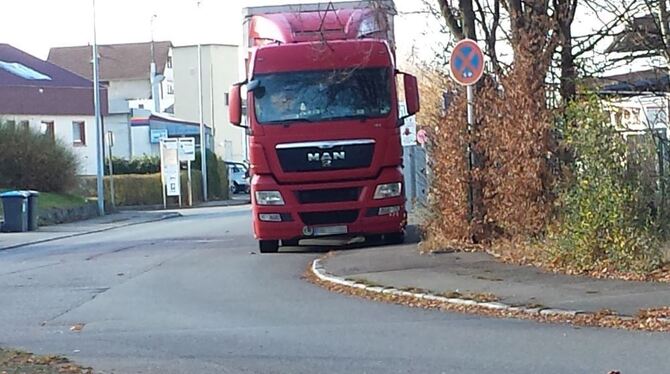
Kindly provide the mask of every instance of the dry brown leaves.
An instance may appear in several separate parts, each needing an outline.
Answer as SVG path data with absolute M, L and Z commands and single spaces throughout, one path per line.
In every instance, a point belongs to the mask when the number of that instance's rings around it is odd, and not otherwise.
M 601 279 L 613 279 L 631 281 L 641 281 L 664 282 L 670 283 L 670 263 L 667 263 L 661 267 L 649 273 L 644 274 L 618 271 L 612 266 L 605 263 L 594 265 L 593 269 L 587 272 L 564 266 L 558 263 L 553 263 L 548 260 L 547 254 L 542 248 L 542 244 L 532 244 L 522 240 L 498 240 L 486 247 L 480 246 L 476 247 L 475 250 L 484 251 L 490 254 L 500 261 L 506 263 L 525 266 L 533 266 L 549 272 L 561 274 L 585 276 Z M 464 251 L 472 251 L 473 246 L 465 246 Z M 453 245 L 449 248 L 453 249 L 457 247 Z
M 433 179 L 430 198 L 432 217 L 426 225 L 426 249 L 436 249 L 441 241 L 455 240 L 463 243 L 475 238 L 480 242 L 488 242 L 497 238 L 533 235 L 544 229 L 552 209 L 552 189 L 554 181 L 551 160 L 555 146 L 551 133 L 554 117 L 547 107 L 544 79 L 549 63 L 522 51 L 532 49 L 520 40 L 513 68 L 497 84 L 487 79 L 479 86 L 475 97 L 477 127 L 471 135 L 467 131 L 465 91 L 460 89 L 446 113 L 442 113 L 438 104 L 443 100 L 433 96 L 450 86 L 434 87 L 437 83 L 444 84 L 440 75 L 433 72 L 433 76 L 422 78 L 424 110 L 422 121 L 435 128 L 431 136 L 432 171 Z M 474 144 L 477 157 L 474 170 L 470 174 L 466 157 L 468 144 Z M 474 186 L 474 220 L 468 223 L 468 187 L 471 182 Z
M 670 332 L 670 323 L 661 320 L 667 311 L 664 307 L 660 312 L 656 310 L 642 311 L 634 317 L 626 317 L 617 315 L 608 310 L 604 310 L 594 314 L 558 315 L 544 315 L 539 313 L 531 313 L 520 311 L 488 308 L 476 305 L 470 306 L 452 304 L 423 299 L 418 297 L 386 294 L 337 284 L 321 280 L 312 271 L 310 266 L 303 275 L 305 279 L 332 292 L 363 298 L 374 301 L 404 305 L 415 308 L 430 309 L 468 314 L 474 314 L 489 317 L 522 319 L 550 323 L 569 324 L 582 327 L 597 327 L 660 332 Z
M 24 373 L 28 374 L 33 373 L 64 374 L 93 374 L 92 368 L 85 368 L 72 363 L 66 358 L 54 355 L 40 356 L 25 352 L 12 350 L 6 350 L 0 349 L 0 368 L 3 370 L 2 373 Z

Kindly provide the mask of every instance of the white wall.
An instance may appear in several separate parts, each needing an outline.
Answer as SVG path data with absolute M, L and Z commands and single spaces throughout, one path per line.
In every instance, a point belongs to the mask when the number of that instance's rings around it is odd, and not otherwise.
M 220 156 L 227 160 L 234 161 L 243 161 L 246 157 L 246 139 L 245 130 L 231 126 L 228 120 L 228 107 L 226 99 L 230 86 L 238 81 L 238 54 L 236 46 L 222 45 L 202 45 L 203 104 L 203 119 L 205 123 L 212 125 L 214 133 L 214 151 Z M 195 122 L 199 121 L 197 50 L 197 46 L 174 47 L 175 117 Z
M 131 136 L 129 122 L 129 114 L 115 114 L 104 117 L 104 122 L 105 132 L 113 131 L 114 137 L 114 144 L 112 148 L 112 155 L 116 158 L 122 158 L 129 159 L 132 157 L 131 146 Z M 106 143 L 105 152 L 105 156 L 108 157 L 109 153 L 108 145 Z
M 148 99 L 151 94 L 151 87 L 148 75 L 146 79 L 128 80 L 113 80 L 109 82 L 108 93 L 108 97 L 109 101 L 122 99 L 123 100 Z
M 132 153 L 133 157 L 139 157 L 145 155 L 157 155 L 159 150 L 157 145 L 152 145 L 150 142 L 150 126 L 131 126 L 132 140 Z
M 78 174 L 83 175 L 95 175 L 97 171 L 96 162 L 96 150 L 97 148 L 94 116 L 55 116 L 35 115 L 6 115 L 2 114 L 2 120 L 14 120 L 18 127 L 19 121 L 29 121 L 31 128 L 37 131 L 41 131 L 41 127 L 42 121 L 54 121 L 54 137 L 62 142 L 65 146 L 73 150 L 79 161 L 79 167 Z M 74 145 L 73 140 L 72 121 L 84 121 L 86 126 L 85 135 L 85 145 Z
M 175 101 L 174 86 L 174 60 L 172 67 L 167 66 L 167 62 L 163 74 L 165 78 L 161 83 L 161 91 L 162 95 L 161 100 L 161 111 L 165 111 L 169 106 L 173 105 Z M 173 52 L 170 48 L 168 55 L 170 58 L 174 59 Z M 173 93 L 169 93 L 169 87 L 172 87 Z
M 604 103 L 610 114 L 610 118 L 613 124 L 619 128 L 632 131 L 645 131 L 651 129 L 655 129 L 664 128 L 668 131 L 668 121 L 670 118 L 670 95 L 663 96 L 647 95 L 641 95 L 637 96 L 611 100 Z

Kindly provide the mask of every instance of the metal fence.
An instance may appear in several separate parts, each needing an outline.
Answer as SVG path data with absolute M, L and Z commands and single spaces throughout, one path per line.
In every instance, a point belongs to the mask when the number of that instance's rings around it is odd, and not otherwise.
M 410 212 L 414 212 L 427 206 L 427 198 L 429 190 L 430 182 L 429 164 L 428 163 L 429 157 L 425 148 L 417 145 L 403 147 L 403 170 L 405 182 L 405 190 L 407 201 L 406 209 Z

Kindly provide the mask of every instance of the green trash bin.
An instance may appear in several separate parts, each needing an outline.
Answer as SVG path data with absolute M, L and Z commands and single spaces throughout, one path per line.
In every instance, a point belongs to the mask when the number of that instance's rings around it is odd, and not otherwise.
M 38 229 L 38 201 L 40 193 L 37 191 L 32 190 L 22 191 L 29 194 L 28 201 L 28 231 L 33 231 Z
M 22 191 L 11 191 L 0 194 L 0 199 L 2 199 L 4 214 L 4 222 L 1 228 L 1 231 L 6 232 L 24 232 L 28 230 L 28 203 L 29 193 Z

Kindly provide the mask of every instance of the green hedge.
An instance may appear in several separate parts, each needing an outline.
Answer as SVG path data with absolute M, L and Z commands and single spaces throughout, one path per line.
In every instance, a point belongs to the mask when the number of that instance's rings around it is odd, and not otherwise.
M 161 188 L 161 178 L 159 173 L 154 174 L 138 174 L 114 175 L 115 202 L 116 206 L 159 205 L 163 203 L 163 196 Z M 81 183 L 81 191 L 84 196 L 91 197 L 96 197 L 96 177 L 83 177 Z M 194 203 L 202 201 L 201 174 L 198 170 L 192 170 L 193 196 Z M 182 171 L 181 178 L 182 202 L 183 206 L 187 206 L 188 201 L 187 172 Z M 110 182 L 109 177 L 105 177 L 105 196 L 106 202 L 110 201 Z M 172 197 L 168 199 L 168 204 L 173 205 L 177 203 L 177 197 Z
M 214 153 L 208 150 L 207 153 L 208 191 L 209 199 L 216 200 L 224 200 L 229 198 L 227 168 L 223 160 Z M 128 175 L 147 175 L 160 173 L 160 157 L 156 156 L 145 156 L 147 155 L 129 160 L 112 158 L 114 174 L 115 176 Z M 200 153 L 196 152 L 196 161 L 192 163 L 193 177 L 195 180 L 195 172 L 198 172 L 198 184 L 201 180 L 200 165 Z M 105 173 L 108 174 L 108 168 L 105 168 Z
M 208 179 L 207 183 L 208 187 L 208 194 L 210 199 L 228 199 L 229 197 L 227 168 L 223 160 L 210 150 L 207 150 L 207 169 Z M 196 160 L 193 164 L 193 168 L 200 170 L 201 157 L 199 151 L 196 154 Z
M 112 157 L 113 171 L 115 175 L 128 174 L 152 174 L 160 172 L 160 156 L 151 156 L 143 155 L 143 156 L 130 159 L 130 160 L 120 158 Z M 106 166 L 105 170 L 105 174 L 108 175 L 110 170 Z M 107 160 L 105 165 L 109 165 Z

